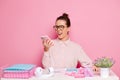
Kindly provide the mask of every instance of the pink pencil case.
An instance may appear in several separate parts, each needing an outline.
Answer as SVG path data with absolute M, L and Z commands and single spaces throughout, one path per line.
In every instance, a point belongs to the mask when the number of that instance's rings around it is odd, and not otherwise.
M 22 71 L 3 71 L 2 76 L 4 78 L 29 78 L 33 76 L 34 74 L 34 72 L 35 68 L 30 69 L 32 70 Z

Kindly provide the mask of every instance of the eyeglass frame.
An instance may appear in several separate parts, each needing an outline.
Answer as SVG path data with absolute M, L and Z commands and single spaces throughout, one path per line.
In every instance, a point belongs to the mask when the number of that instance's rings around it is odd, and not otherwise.
M 66 27 L 63 25 L 58 25 L 60 26 L 55 25 L 52 27 L 56 30 L 60 29 L 61 30 L 62 30 Z

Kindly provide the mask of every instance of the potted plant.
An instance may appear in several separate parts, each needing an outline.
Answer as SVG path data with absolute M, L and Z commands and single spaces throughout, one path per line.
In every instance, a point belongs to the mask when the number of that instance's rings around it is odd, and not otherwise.
M 94 66 L 98 67 L 99 69 L 100 67 L 100 73 L 101 77 L 108 77 L 109 76 L 109 72 L 110 68 L 114 65 L 115 61 L 114 62 L 113 58 L 103 57 L 101 58 L 97 58 L 94 62 Z

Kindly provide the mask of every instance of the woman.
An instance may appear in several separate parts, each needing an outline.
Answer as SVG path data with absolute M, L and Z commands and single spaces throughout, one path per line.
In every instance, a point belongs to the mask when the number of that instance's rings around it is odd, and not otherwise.
M 61 16 L 60 16 L 56 19 L 55 26 L 53 27 L 57 34 L 57 39 L 53 40 L 47 39 L 43 40 L 44 52 L 43 58 L 42 61 L 43 67 L 46 68 L 50 67 L 57 68 L 75 68 L 78 62 L 82 63 L 81 64 L 81 66 L 85 67 L 88 66 L 92 66 L 92 61 L 90 59 L 85 53 L 79 45 L 70 40 L 69 35 L 70 28 L 71 24 L 70 20 L 68 16 L 69 15 L 65 13 Z

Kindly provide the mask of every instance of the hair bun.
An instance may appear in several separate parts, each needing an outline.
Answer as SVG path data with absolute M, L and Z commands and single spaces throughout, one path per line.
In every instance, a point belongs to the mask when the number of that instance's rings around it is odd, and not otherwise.
M 63 14 L 62 16 L 67 17 L 68 17 L 68 14 L 64 13 Z

